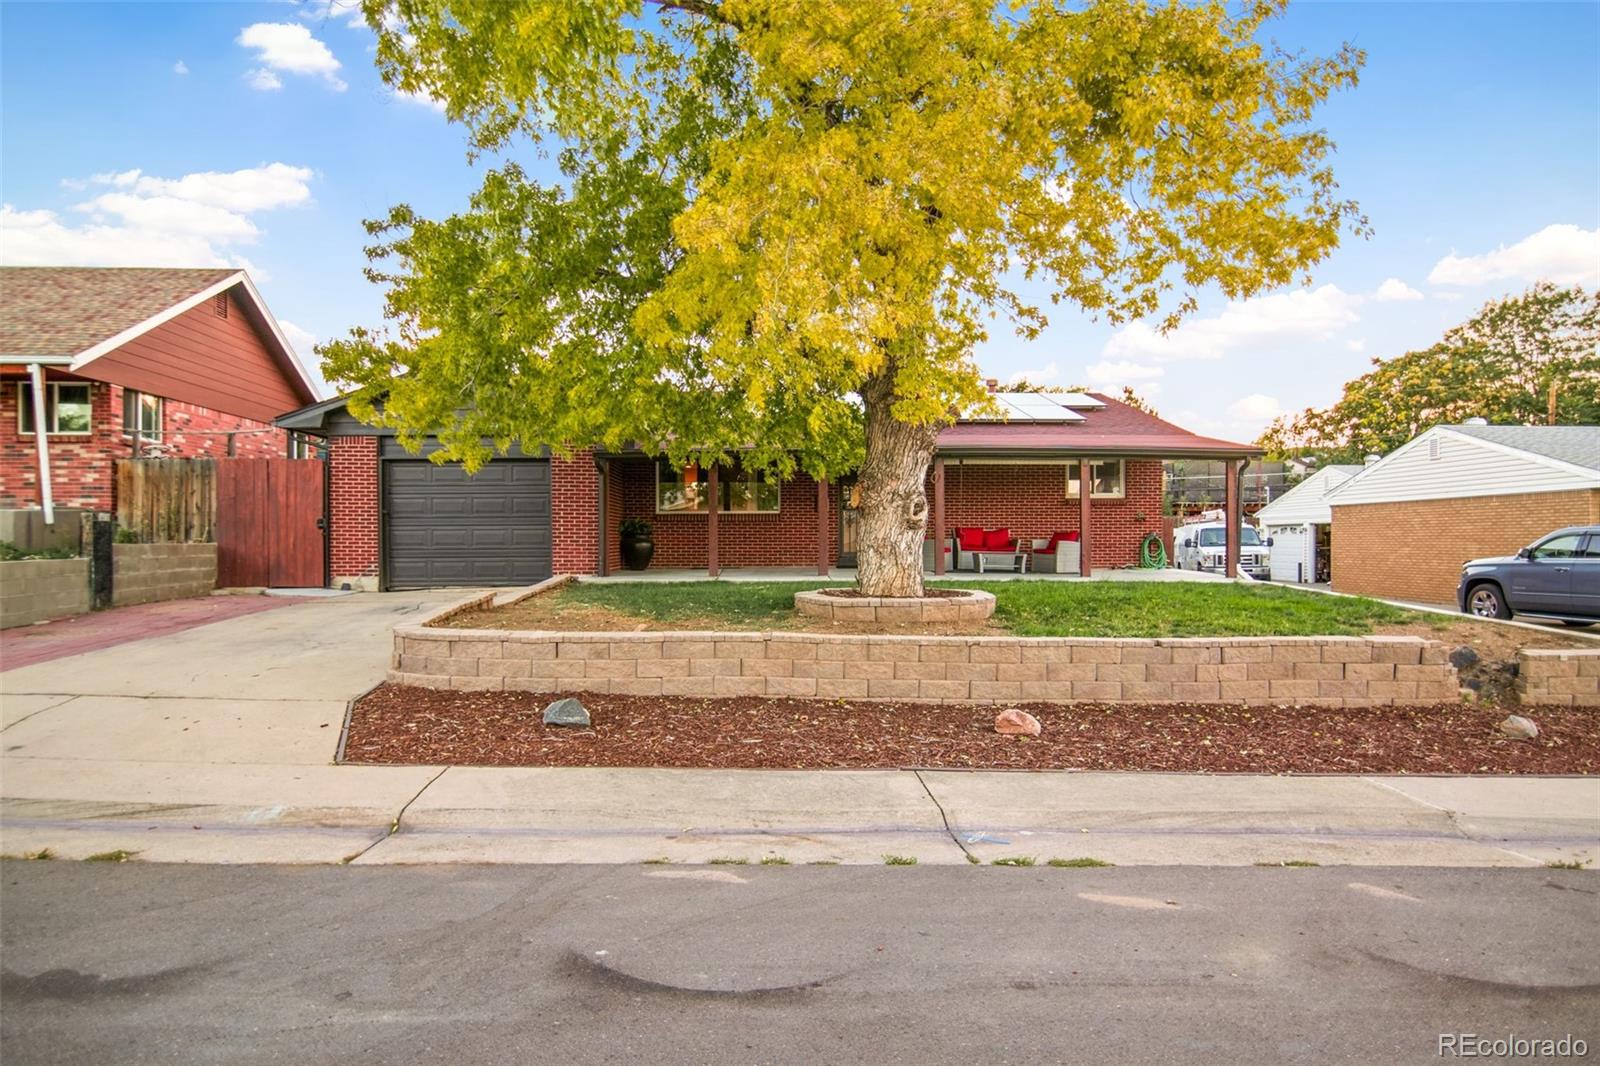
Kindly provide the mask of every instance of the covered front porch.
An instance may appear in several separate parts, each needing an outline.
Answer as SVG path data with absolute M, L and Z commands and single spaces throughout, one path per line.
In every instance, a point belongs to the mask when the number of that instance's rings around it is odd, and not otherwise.
M 1162 456 L 1122 452 L 996 454 L 993 449 L 951 450 L 936 455 L 924 485 L 929 507 L 923 563 L 929 575 L 980 573 L 984 577 L 1091 578 L 1140 566 L 1142 544 L 1164 532 Z M 661 459 L 632 455 L 605 457 L 599 461 L 600 576 L 640 580 L 681 580 L 692 573 L 748 580 L 775 580 L 780 576 L 853 580 L 861 518 L 859 489 L 853 478 L 829 483 L 798 474 L 779 483 L 732 468 L 674 470 Z M 622 528 L 648 523 L 653 547 L 648 566 L 639 570 L 625 569 Z M 1237 473 L 1244 460 L 1227 460 L 1234 471 L 1226 501 L 1232 519 L 1225 576 L 1238 576 L 1240 499 Z
M 807 567 L 751 567 L 723 568 L 714 576 L 704 568 L 651 568 L 640 571 L 614 571 L 605 575 L 584 576 L 579 579 L 586 582 L 623 583 L 669 583 L 693 581 L 765 582 L 791 581 L 815 584 L 820 578 L 841 583 L 854 582 L 856 571 L 852 568 L 829 567 L 826 573 Z M 965 572 L 946 574 L 947 578 L 970 577 L 984 581 L 1014 581 L 1019 580 L 1169 583 L 1174 582 L 1229 582 L 1229 578 L 1217 573 L 1173 569 L 1101 568 L 1093 571 L 1090 575 L 988 571 L 981 575 Z

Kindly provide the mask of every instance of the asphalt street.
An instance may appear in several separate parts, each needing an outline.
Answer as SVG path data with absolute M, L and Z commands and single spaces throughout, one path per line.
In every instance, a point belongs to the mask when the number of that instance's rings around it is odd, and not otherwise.
M 650 1063 L 1439 1062 L 1440 1033 L 1583 1039 L 1600 1056 L 1600 875 L 1564 870 L 1341 868 L 1057 868 L 617 865 L 610 866 L 238 867 L 56 861 L 0 864 L 4 979 L 0 989 L 0 1046 L 6 1063 Z

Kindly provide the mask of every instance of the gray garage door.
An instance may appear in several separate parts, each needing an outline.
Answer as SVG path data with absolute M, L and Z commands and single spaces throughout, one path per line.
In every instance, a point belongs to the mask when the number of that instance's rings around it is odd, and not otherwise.
M 387 460 L 384 472 L 385 541 L 389 588 L 528 584 L 552 576 L 550 470 L 548 460 L 502 458 L 491 461 L 470 478 L 456 463 L 440 466 L 423 460 Z

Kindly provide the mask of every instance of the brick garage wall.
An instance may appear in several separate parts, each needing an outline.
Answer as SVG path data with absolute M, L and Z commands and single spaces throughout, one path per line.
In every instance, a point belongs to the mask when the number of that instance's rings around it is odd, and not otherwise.
M 598 571 L 598 514 L 599 474 L 592 451 L 584 449 L 567 458 L 551 455 L 552 570 L 554 574 L 592 574 Z
M 376 590 L 379 573 L 380 514 L 378 482 L 379 439 L 371 436 L 331 436 L 328 442 L 328 469 L 330 504 L 330 564 L 334 585 L 349 582 L 360 589 Z
M 1193 702 L 1338 706 L 1446 702 L 1458 699 L 1458 681 L 1442 644 L 1406 637 L 1260 638 L 1141 640 L 994 637 L 840 636 L 806 633 L 631 632 L 625 633 L 523 632 L 430 628 L 425 621 L 396 627 L 389 681 L 434 688 L 695 696 L 780 696 L 968 702 Z M 493 598 L 477 597 L 434 616 L 440 617 Z
M 1530 705 L 1547 704 L 1551 705 L 1600 707 L 1600 648 L 1595 649 L 1523 650 L 1518 653 L 1518 675 L 1515 687 L 1519 701 Z
M 1053 532 L 1081 530 L 1080 502 L 1066 496 L 1066 468 L 1065 464 L 1035 465 L 971 464 L 959 465 L 947 460 L 945 471 L 945 504 L 947 535 L 953 535 L 956 527 L 1006 527 L 1022 541 L 1049 537 Z M 1162 531 L 1162 465 L 1159 460 L 1125 460 L 1125 493 L 1123 499 L 1091 499 L 1091 565 L 1105 568 L 1127 566 L 1138 562 L 1139 544 L 1148 533 Z M 932 501 L 931 475 L 927 490 Z
M 113 568 L 113 606 L 123 606 L 207 595 L 216 586 L 217 568 L 217 549 L 215 544 L 194 543 L 190 544 L 163 543 L 159 544 L 114 544 L 112 548 Z
M 1462 564 L 1470 559 L 1510 555 L 1534 540 L 1562 526 L 1600 522 L 1600 491 L 1578 491 L 1334 506 L 1332 529 L 1332 584 L 1335 591 L 1453 606 Z
M 817 558 L 816 481 L 802 473 L 780 484 L 780 511 L 766 514 L 724 513 L 719 515 L 719 562 L 722 567 L 815 566 Z M 707 566 L 707 514 L 657 514 L 655 468 L 653 459 L 616 460 L 611 467 L 622 507 L 608 510 L 608 539 L 623 518 L 642 517 L 653 525 L 655 550 L 651 568 L 702 568 Z M 837 556 L 837 486 L 832 486 L 827 518 L 830 556 Z
M 0 562 L 0 630 L 88 612 L 90 605 L 89 560 L 85 558 L 60 560 L 23 560 Z
M 90 434 L 49 436 L 53 502 L 59 507 L 108 512 L 115 511 L 113 460 L 133 457 L 133 441 L 122 433 L 123 387 L 90 381 L 92 411 Z M 164 400 L 161 456 L 173 458 L 222 457 L 228 455 L 228 434 L 233 433 L 235 457 L 284 457 L 287 453 L 287 433 L 261 422 L 219 412 L 202 406 Z M 10 375 L 0 380 L 0 508 L 40 507 L 36 437 L 20 434 L 18 417 L 19 387 L 27 378 Z M 49 381 L 74 380 L 50 375 Z

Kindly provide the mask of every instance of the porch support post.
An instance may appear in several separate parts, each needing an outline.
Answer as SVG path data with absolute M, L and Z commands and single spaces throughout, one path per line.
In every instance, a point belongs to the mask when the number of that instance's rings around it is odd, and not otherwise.
M 816 481 L 817 537 L 817 562 L 818 576 L 826 578 L 831 572 L 830 544 L 830 502 L 829 481 L 819 477 Z
M 945 500 L 945 465 L 943 457 L 936 456 L 933 462 L 933 504 L 934 542 L 933 546 L 934 564 L 934 572 L 936 576 L 943 576 L 946 572 L 945 549 L 946 545 Z
M 712 464 L 708 471 L 708 519 L 707 523 L 708 571 L 710 577 L 718 577 L 720 573 L 718 548 L 719 488 L 718 465 Z
M 1091 552 L 1092 548 L 1091 505 L 1093 480 L 1092 475 L 1092 460 L 1086 457 L 1079 458 L 1080 474 L 1079 496 L 1080 504 L 1080 576 L 1087 578 L 1092 575 Z
M 1230 459 L 1225 462 L 1225 575 L 1230 578 L 1237 578 L 1240 555 L 1240 541 L 1242 520 L 1240 494 L 1241 466 L 1238 460 Z

